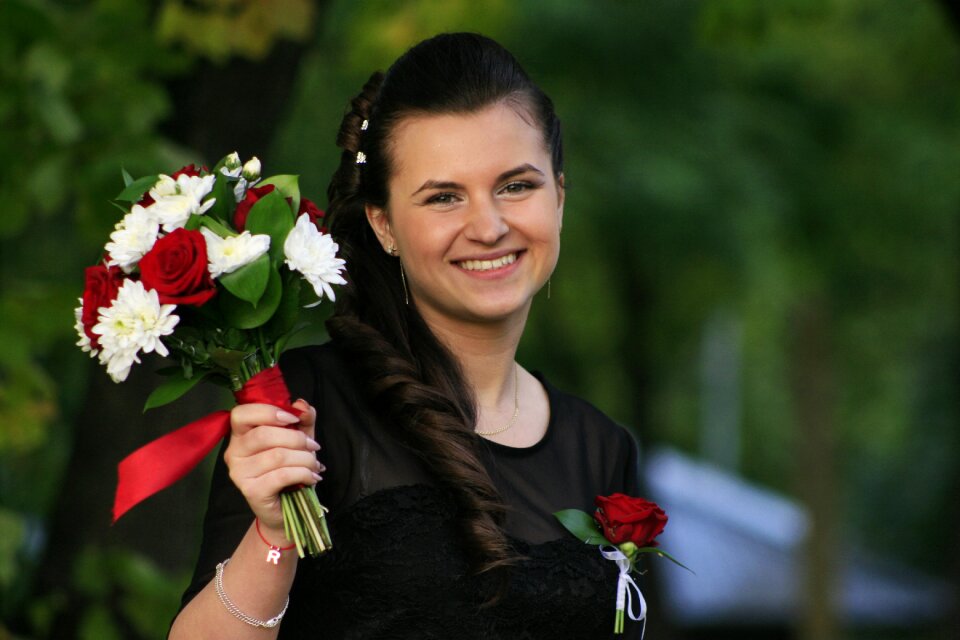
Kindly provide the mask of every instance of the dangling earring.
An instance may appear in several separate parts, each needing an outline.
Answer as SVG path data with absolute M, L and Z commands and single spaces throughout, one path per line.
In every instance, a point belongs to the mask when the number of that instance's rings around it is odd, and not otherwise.
M 409 298 L 407 286 L 405 279 L 405 276 L 402 261 L 398 261 L 400 265 L 400 269 L 401 279 L 403 287 L 405 302 L 406 305 L 409 305 Z
M 390 248 L 389 252 L 392 256 L 397 257 L 400 268 L 401 281 L 402 283 L 404 294 L 405 304 L 409 305 L 409 296 L 407 286 L 405 279 L 405 275 L 402 262 L 399 258 L 398 251 L 397 247 L 394 245 Z
M 548 278 L 547 293 L 547 299 L 549 300 L 551 297 L 551 278 Z

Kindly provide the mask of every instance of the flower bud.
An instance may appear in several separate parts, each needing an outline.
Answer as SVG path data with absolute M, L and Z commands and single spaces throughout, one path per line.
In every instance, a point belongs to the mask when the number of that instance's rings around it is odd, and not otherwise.
M 227 156 L 224 160 L 224 168 L 230 171 L 233 171 L 241 167 L 241 162 L 239 156 L 237 152 L 233 152 Z
M 638 550 L 636 544 L 631 541 L 628 541 L 618 545 L 619 550 L 632 562 L 633 562 Z
M 261 169 L 261 164 L 258 158 L 254 155 L 248 162 L 243 165 L 242 176 L 249 181 L 255 181 L 260 177 Z

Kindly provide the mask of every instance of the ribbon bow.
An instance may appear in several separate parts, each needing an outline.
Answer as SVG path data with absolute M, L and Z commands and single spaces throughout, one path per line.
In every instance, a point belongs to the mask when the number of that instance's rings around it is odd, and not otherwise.
M 605 559 L 615 561 L 619 570 L 619 574 L 617 587 L 616 614 L 614 634 L 622 634 L 624 630 L 624 611 L 633 621 L 643 621 L 642 638 L 645 631 L 645 622 L 647 607 L 645 600 L 638 586 L 631 575 L 632 563 L 626 555 L 615 547 L 607 547 L 602 544 L 599 548 L 601 554 Z M 633 610 L 633 593 L 634 591 L 639 602 L 639 613 L 635 614 Z
M 230 431 L 230 411 L 217 411 L 146 444 L 122 460 L 118 467 L 118 481 L 113 509 L 113 522 L 117 521 L 125 512 L 143 500 L 178 481 L 196 466 Z M 290 393 L 278 367 L 274 366 L 263 370 L 249 379 L 235 395 L 238 403 L 270 403 L 295 415 L 302 413 L 289 405 Z

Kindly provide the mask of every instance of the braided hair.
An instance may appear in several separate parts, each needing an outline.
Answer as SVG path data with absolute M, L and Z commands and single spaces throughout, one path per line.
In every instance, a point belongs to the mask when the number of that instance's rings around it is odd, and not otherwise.
M 555 175 L 562 173 L 561 126 L 549 98 L 531 81 L 514 57 L 494 40 L 472 33 L 441 34 L 412 47 L 384 73 L 375 72 L 351 102 L 338 133 L 337 144 L 342 150 L 341 161 L 328 186 L 327 222 L 348 265 L 349 283 L 338 295 L 334 315 L 326 322 L 329 332 L 354 368 L 373 407 L 426 464 L 438 482 L 454 496 L 471 565 L 478 572 L 508 565 L 515 560 L 503 530 L 506 507 L 478 456 L 479 437 L 474 432 L 477 414 L 474 395 L 453 355 L 430 330 L 412 300 L 407 304 L 398 261 L 383 250 L 366 218 L 366 204 L 388 210 L 388 179 L 396 159 L 391 157 L 391 135 L 400 121 L 412 115 L 472 113 L 504 101 L 540 128 L 546 148 L 550 150 Z

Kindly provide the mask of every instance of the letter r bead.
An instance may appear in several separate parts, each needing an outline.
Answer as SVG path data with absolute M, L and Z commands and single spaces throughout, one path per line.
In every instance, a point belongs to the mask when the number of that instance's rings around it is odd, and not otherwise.
M 281 550 L 276 547 L 272 547 L 267 551 L 266 561 L 271 562 L 276 566 L 281 558 Z

